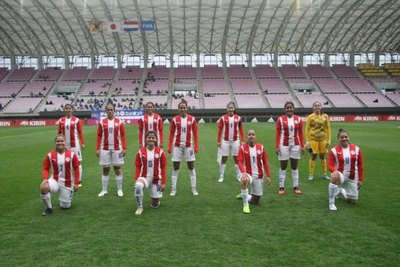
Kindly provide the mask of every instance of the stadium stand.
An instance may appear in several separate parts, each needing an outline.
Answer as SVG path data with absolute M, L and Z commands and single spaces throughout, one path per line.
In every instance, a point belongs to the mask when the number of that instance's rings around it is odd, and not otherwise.
M 64 73 L 61 78 L 61 80 L 66 81 L 86 81 L 90 71 L 85 67 L 74 67 L 73 69 L 67 70 Z
M 19 68 L 21 69 L 16 69 L 12 71 L 11 72 L 6 79 L 6 81 L 28 81 L 35 75 L 36 71 L 34 68 Z
M 257 78 L 279 79 L 281 78 L 276 68 L 272 67 L 269 65 L 258 65 L 254 68 L 254 72 Z

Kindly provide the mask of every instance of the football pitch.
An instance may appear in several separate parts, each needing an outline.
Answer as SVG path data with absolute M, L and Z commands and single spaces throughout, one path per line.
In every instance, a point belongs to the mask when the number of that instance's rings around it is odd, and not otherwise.
M 286 175 L 286 196 L 278 195 L 278 162 L 274 147 L 275 139 L 275 123 L 245 123 L 245 132 L 250 129 L 256 130 L 258 142 L 264 144 L 268 154 L 272 177 L 272 184 L 265 189 L 259 205 L 251 207 L 251 214 L 242 214 L 242 201 L 234 198 L 240 191 L 240 184 L 234 180 L 233 159 L 229 156 L 224 183 L 218 183 L 218 166 L 216 162 L 216 124 L 199 124 L 200 152 L 196 156 L 197 181 L 199 196 L 191 196 L 189 175 L 185 162 L 181 164 L 176 197 L 169 197 L 172 164 L 168 153 L 167 188 L 158 210 L 150 208 L 149 190 L 145 190 L 144 211 L 141 216 L 135 216 L 136 205 L 133 194 L 134 157 L 138 147 L 136 124 L 127 126 L 128 151 L 123 168 L 125 197 L 119 198 L 116 194 L 115 175 L 111 172 L 107 196 L 103 198 L 96 197 L 101 189 L 101 170 L 95 152 L 96 126 L 84 126 L 86 148 L 83 152 L 83 187 L 75 194 L 70 211 L 59 210 L 57 194 L 52 196 L 54 213 L 46 218 L 41 216 L 44 207 L 39 195 L 39 185 L 41 181 L 42 162 L 46 154 L 54 148 L 55 127 L 32 127 L 0 128 L 0 230 L 0 266 L 394 266 L 399 265 L 400 233 L 400 123 L 390 122 L 373 123 L 332 123 L 332 143 L 337 144 L 336 135 L 339 128 L 344 128 L 349 132 L 351 141 L 360 146 L 364 156 L 365 177 L 357 205 L 349 205 L 341 199 L 337 200 L 338 212 L 331 212 L 328 208 L 328 181 L 322 178 L 318 160 L 313 181 L 307 181 L 309 153 L 304 154 L 300 162 L 300 185 L 303 195 L 295 195 L 292 191 L 292 181 L 289 168 Z M 168 140 L 169 125 L 165 125 L 165 140 Z

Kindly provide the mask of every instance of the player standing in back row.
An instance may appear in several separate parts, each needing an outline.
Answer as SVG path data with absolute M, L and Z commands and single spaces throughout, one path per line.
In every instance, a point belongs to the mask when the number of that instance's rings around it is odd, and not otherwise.
M 72 105 L 68 103 L 64 106 L 65 116 L 60 118 L 57 122 L 58 127 L 57 128 L 57 133 L 65 136 L 66 149 L 69 149 L 75 153 L 79 159 L 80 165 L 79 164 L 80 176 L 79 187 L 81 187 L 82 175 L 82 154 L 81 149 L 84 150 L 85 148 L 85 143 L 83 131 L 83 121 L 76 117 L 72 115 L 73 111 Z
M 196 187 L 196 173 L 194 164 L 195 162 L 195 153 L 198 153 L 199 149 L 198 132 L 198 125 L 195 118 L 187 113 L 187 102 L 183 100 L 178 104 L 179 114 L 172 119 L 170 126 L 170 133 L 168 145 L 168 153 L 172 153 L 173 169 L 171 180 L 171 196 L 175 196 L 177 191 L 177 183 L 180 165 L 180 163 L 183 159 L 187 162 L 187 166 L 189 170 L 192 194 L 197 197 L 198 193 Z
M 313 180 L 314 176 L 315 162 L 318 155 L 320 159 L 321 168 L 325 179 L 331 179 L 327 173 L 327 165 L 325 156 L 328 151 L 328 147 L 330 146 L 331 138 L 331 132 L 330 121 L 329 117 L 326 113 L 322 113 L 321 108 L 321 103 L 317 101 L 313 103 L 313 110 L 314 112 L 307 117 L 306 126 L 305 136 L 306 144 L 306 149 L 310 149 L 311 157 L 309 161 L 309 173 L 308 180 Z
M 163 147 L 164 142 L 163 125 L 163 121 L 160 115 L 155 113 L 154 110 L 154 104 L 151 102 L 147 102 L 145 106 L 146 108 L 146 113 L 140 118 L 138 122 L 139 136 L 139 148 L 141 147 L 145 147 L 145 137 L 148 131 L 154 131 L 157 135 L 158 142 L 158 146 Z
M 230 153 L 233 157 L 235 165 L 236 180 L 240 181 L 241 173 L 238 164 L 237 158 L 238 152 L 241 142 L 244 142 L 244 132 L 242 123 L 242 119 L 239 115 L 235 114 L 235 106 L 234 102 L 229 102 L 227 106 L 227 114 L 220 117 L 218 121 L 218 125 L 217 144 L 221 158 L 221 162 L 219 172 L 220 173 L 219 177 L 218 182 L 223 182 L 226 165 L 226 163 Z
M 117 183 L 117 195 L 121 198 L 123 195 L 122 185 L 123 177 L 121 167 L 124 163 L 124 157 L 127 150 L 125 128 L 122 120 L 115 118 L 115 108 L 113 104 L 109 103 L 106 107 L 107 117 L 103 119 L 99 122 L 97 130 L 96 153 L 100 160 L 100 164 L 103 168 L 102 179 L 102 189 L 98 196 L 103 197 L 108 194 L 108 186 L 110 167 L 113 165 Z

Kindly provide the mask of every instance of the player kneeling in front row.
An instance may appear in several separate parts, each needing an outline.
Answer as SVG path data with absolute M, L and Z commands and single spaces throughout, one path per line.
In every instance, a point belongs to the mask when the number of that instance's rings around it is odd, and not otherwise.
M 41 196 L 46 208 L 42 214 L 44 216 L 49 215 L 53 212 L 50 193 L 58 192 L 59 194 L 60 207 L 64 209 L 70 208 L 74 192 L 79 189 L 80 173 L 79 169 L 80 163 L 78 157 L 74 152 L 65 149 L 66 145 L 64 136 L 59 134 L 55 139 L 56 147 L 55 151 L 52 151 L 47 154 L 43 162 L 43 173 L 42 171 L 43 180 L 40 186 Z M 52 175 L 49 177 L 50 170 Z
M 145 147 L 140 148 L 136 155 L 135 163 L 136 167 L 135 178 L 135 195 L 137 206 L 136 215 L 141 215 L 143 211 L 143 190 L 150 187 L 151 207 L 154 208 L 158 208 L 160 204 L 160 199 L 165 188 L 166 184 L 166 172 L 167 158 L 162 148 L 157 146 L 158 139 L 155 131 L 148 131 L 145 136 L 145 140 L 146 144 Z
M 271 176 L 269 166 L 267 160 L 268 157 L 263 145 L 256 143 L 256 134 L 254 130 L 249 130 L 247 134 L 247 143 L 240 146 L 238 154 L 238 163 L 241 173 L 241 193 L 236 198 L 242 198 L 243 202 L 243 213 L 250 213 L 249 203 L 252 204 L 257 204 L 263 194 L 263 177 L 266 176 L 266 185 L 268 186 L 271 180 Z M 249 193 L 249 185 L 251 185 L 251 196 Z
M 328 188 L 329 192 L 329 209 L 334 211 L 338 210 L 335 204 L 335 197 L 341 194 L 350 203 L 355 203 L 358 199 L 358 191 L 363 181 L 364 173 L 363 168 L 363 157 L 360 149 L 358 146 L 349 143 L 350 139 L 348 133 L 344 130 L 340 128 L 338 135 L 339 145 L 331 149 L 328 159 L 328 165 L 331 176 Z

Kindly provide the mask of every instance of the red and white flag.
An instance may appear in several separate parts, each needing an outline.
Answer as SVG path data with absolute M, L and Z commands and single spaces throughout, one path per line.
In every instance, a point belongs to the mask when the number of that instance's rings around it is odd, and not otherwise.
M 109 32 L 119 32 L 121 29 L 121 23 L 119 22 L 108 21 L 106 24 L 106 31 Z

